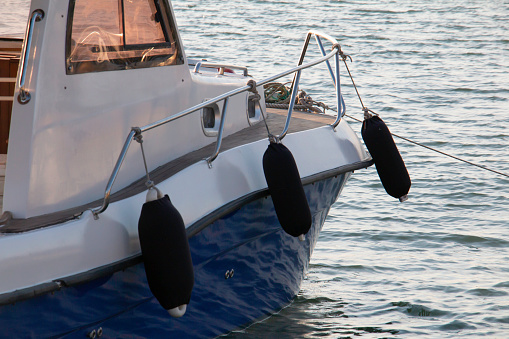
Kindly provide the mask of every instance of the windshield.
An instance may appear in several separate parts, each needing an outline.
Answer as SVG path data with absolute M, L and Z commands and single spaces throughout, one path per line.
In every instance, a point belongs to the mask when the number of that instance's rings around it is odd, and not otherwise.
M 170 11 L 165 1 L 161 0 L 71 0 L 67 36 L 66 52 L 67 74 L 72 74 L 149 67 L 161 66 L 184 63 L 174 24 L 170 15 Z

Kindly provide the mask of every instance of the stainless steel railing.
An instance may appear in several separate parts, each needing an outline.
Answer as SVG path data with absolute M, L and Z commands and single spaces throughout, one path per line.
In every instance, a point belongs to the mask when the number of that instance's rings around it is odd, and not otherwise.
M 23 55 L 20 60 L 21 64 L 20 66 L 21 74 L 18 86 L 19 88 L 18 103 L 25 104 L 29 102 L 31 98 L 29 91 L 25 89 L 25 83 L 27 70 L 26 68 L 26 64 L 30 55 L 31 48 L 32 42 L 33 30 L 35 23 L 43 19 L 44 17 L 44 12 L 40 9 L 36 9 L 38 10 L 33 11 L 30 18 L 25 36 L 25 46 L 23 50 Z
M 224 101 L 222 114 L 214 153 L 206 160 L 210 167 L 212 162 L 218 156 L 221 144 L 228 103 L 228 99 L 233 96 L 247 91 L 256 92 L 256 87 L 264 85 L 291 74 L 295 74 L 291 90 L 292 95 L 289 107 L 285 126 L 281 134 L 275 136 L 276 140 L 282 140 L 288 132 L 296 95 L 297 94 L 302 70 L 326 62 L 335 86 L 337 99 L 338 115 L 335 122 L 331 125 L 333 129 L 338 125 L 345 111 L 339 84 L 340 84 L 339 61 L 343 55 L 340 45 L 335 39 L 328 35 L 315 31 L 309 31 L 306 38 L 299 61 L 297 66 L 286 71 L 264 79 L 256 83 L 251 80 L 247 85 L 225 93 L 216 97 L 191 107 L 178 113 L 141 127 L 133 127 L 128 135 L 118 159 L 106 187 L 102 206 L 96 209 L 92 209 L 95 219 L 108 208 L 112 187 L 117 177 L 128 150 L 132 142 L 135 138 L 143 133 L 181 118 L 217 102 Z M 322 53 L 322 57 L 316 59 L 303 65 L 303 63 L 309 43 L 312 36 L 316 36 L 315 37 Z M 332 51 L 326 54 L 320 39 L 320 37 L 329 41 L 332 45 Z M 197 63 L 194 71 L 198 71 L 200 67 L 211 67 L 218 68 L 218 65 L 210 64 Z M 334 73 L 328 60 L 335 56 L 336 70 Z M 223 64 L 222 67 L 232 67 Z M 247 68 L 244 74 L 247 75 Z
M 234 69 L 243 71 L 243 75 L 248 77 L 248 71 L 247 67 L 231 65 L 224 64 L 208 63 L 200 61 L 199 61 L 195 64 L 189 64 L 195 66 L 193 72 L 198 74 L 201 67 L 206 68 L 210 68 L 217 69 L 219 75 L 224 75 L 225 69 L 229 69 L 234 70 Z

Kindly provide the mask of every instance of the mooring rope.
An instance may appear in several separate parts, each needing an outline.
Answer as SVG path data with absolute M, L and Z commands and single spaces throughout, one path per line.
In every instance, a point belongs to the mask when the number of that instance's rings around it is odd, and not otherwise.
M 247 85 L 251 87 L 249 91 L 253 93 L 254 97 L 254 100 L 258 102 L 260 109 L 261 114 L 267 131 L 269 141 L 272 143 L 272 142 L 279 143 L 279 142 L 278 138 L 271 133 L 264 113 L 262 106 L 260 102 L 261 97 L 259 93 L 258 94 L 257 86 L 255 81 L 251 79 L 251 80 L 248 81 Z
M 509 178 L 509 175 L 492 169 L 460 158 L 444 152 L 422 144 L 420 143 L 393 133 L 391 135 L 424 148 L 428 149 L 443 155 L 476 167 L 504 176 Z M 364 118 L 370 118 L 372 113 L 378 116 L 377 113 L 369 109 L 364 105 L 354 80 L 347 63 L 346 60 L 348 57 L 352 62 L 352 58 L 348 55 L 342 54 L 342 59 L 347 70 L 350 78 L 354 87 L 361 104 L 364 114 Z M 350 118 L 361 122 L 360 120 L 347 115 Z
M 447 153 L 434 148 L 415 141 L 397 134 L 391 133 L 393 136 L 408 142 L 427 149 L 436 152 L 440 154 L 465 163 L 494 173 L 509 178 L 509 174 L 504 173 L 490 168 L 482 165 L 477 164 L 472 162 Z M 363 112 L 365 117 L 369 117 L 371 113 L 377 115 L 379 115 L 372 110 L 365 107 L 355 84 L 353 83 L 358 96 L 361 103 Z M 324 111 L 329 110 L 333 111 L 337 113 L 337 109 L 335 109 L 321 102 L 313 101 L 315 100 L 310 99 L 309 102 L 313 102 L 317 106 L 321 107 Z M 284 109 L 290 106 L 286 103 L 267 103 L 266 106 L 268 107 Z M 307 105 L 298 106 L 293 106 L 298 109 L 309 110 L 309 108 Z M 345 114 L 345 116 L 351 119 L 362 123 L 362 120 L 356 118 L 352 116 Z M 348 72 L 353 82 L 353 78 L 347 65 Z M 284 84 L 278 84 L 284 86 Z
M 154 185 L 154 184 L 150 177 L 149 173 L 145 154 L 143 146 L 143 136 L 142 136 L 140 128 L 136 127 L 137 128 L 132 128 L 136 130 L 136 135 L 134 136 L 134 140 L 135 140 L 140 144 L 143 161 L 146 173 L 146 176 L 147 180 L 145 184 L 149 189 L 155 186 Z
M 509 178 L 508 174 L 497 171 L 482 165 L 477 164 L 460 158 L 428 146 L 399 135 L 395 134 L 391 132 L 391 135 L 408 142 L 427 149 L 449 157 L 454 159 L 485 170 L 504 176 Z M 349 115 L 345 114 L 347 117 L 362 123 L 362 121 L 356 118 Z M 332 109 L 330 110 L 337 111 L 333 109 Z

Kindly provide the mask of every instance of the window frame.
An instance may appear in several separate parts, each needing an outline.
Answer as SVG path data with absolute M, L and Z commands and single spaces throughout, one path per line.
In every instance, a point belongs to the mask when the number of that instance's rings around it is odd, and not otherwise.
M 65 61 L 66 73 L 68 75 L 131 69 L 157 67 L 172 65 L 180 65 L 184 64 L 184 60 L 182 46 L 180 42 L 175 21 L 172 13 L 170 5 L 167 0 L 147 0 L 156 7 L 157 13 L 159 13 L 159 22 L 166 42 L 160 43 L 126 44 L 125 29 L 124 0 L 118 0 L 120 21 L 119 25 L 122 35 L 122 44 L 114 47 L 110 46 L 112 51 L 122 52 L 129 51 L 142 51 L 151 48 L 157 49 L 174 48 L 175 54 L 162 54 L 157 56 L 157 59 L 164 58 L 168 59 L 175 56 L 175 60 L 171 64 L 161 63 L 160 60 L 152 61 L 143 61 L 144 57 L 131 57 L 111 59 L 117 61 L 121 60 L 122 63 L 116 65 L 115 69 L 104 69 L 104 67 L 98 65 L 98 62 L 93 60 L 87 61 L 71 61 L 70 56 L 72 49 L 72 32 L 76 1 L 78 0 L 70 0 L 69 3 L 66 30 L 65 53 Z M 85 70 L 80 70 L 77 64 L 82 64 L 92 66 Z

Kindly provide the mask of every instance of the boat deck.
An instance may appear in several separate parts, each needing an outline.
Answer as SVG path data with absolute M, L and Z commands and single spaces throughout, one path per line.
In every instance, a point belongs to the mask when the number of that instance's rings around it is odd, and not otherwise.
M 91 208 L 96 208 L 102 204 L 102 199 L 88 204 L 50 214 L 24 219 L 11 219 L 3 226 L 0 225 L 0 233 L 14 233 L 23 232 L 51 225 L 75 218 L 84 211 Z M 214 142 L 202 148 L 187 154 L 164 165 L 156 169 L 150 173 L 151 179 L 157 184 L 170 177 L 189 166 L 210 156 L 214 151 L 216 143 Z M 264 122 L 259 122 L 257 124 L 242 130 L 223 139 L 221 150 L 222 152 L 247 143 L 253 142 L 267 138 L 267 132 Z M 331 116 L 300 112 L 293 112 L 289 133 L 312 129 L 333 123 L 336 119 Z M 283 130 L 286 120 L 287 111 L 278 109 L 267 109 L 267 123 L 272 133 L 279 134 Z M 110 202 L 118 201 L 142 192 L 146 190 L 145 182 L 147 178 L 143 177 L 130 185 L 112 195 Z M 0 195 L 3 194 L 3 177 L 0 177 L 1 188 Z M 0 175 L 5 169 L 5 159 L 4 161 L 3 168 L 0 161 Z

